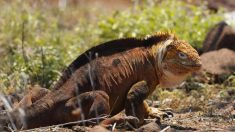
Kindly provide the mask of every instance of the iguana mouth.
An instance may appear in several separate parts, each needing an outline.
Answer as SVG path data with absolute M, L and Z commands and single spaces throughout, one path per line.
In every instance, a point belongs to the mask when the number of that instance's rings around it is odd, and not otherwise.
M 183 61 L 178 61 L 179 64 L 187 67 L 201 67 L 202 65 L 200 61 L 198 61 L 194 62 L 194 61 L 189 62 Z
M 194 63 L 188 64 L 184 63 L 186 64 L 181 63 L 179 63 L 185 67 L 189 68 L 189 67 L 193 69 L 200 69 L 202 66 L 201 62 L 196 63 L 192 64 Z
M 194 67 L 201 67 L 203 65 L 201 63 L 197 63 L 192 66 Z

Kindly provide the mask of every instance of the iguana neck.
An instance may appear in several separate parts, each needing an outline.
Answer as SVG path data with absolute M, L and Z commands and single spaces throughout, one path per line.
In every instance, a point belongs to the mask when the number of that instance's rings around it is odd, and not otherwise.
M 131 53 L 132 55 L 129 57 L 127 58 L 131 58 L 129 60 L 131 63 L 134 70 L 134 75 L 136 75 L 137 76 L 136 81 L 140 81 L 144 80 L 148 83 L 152 93 L 153 89 L 154 91 L 156 86 L 159 82 L 158 73 L 158 69 L 156 69 L 155 58 L 153 53 L 151 49 L 151 47 L 146 47 L 144 48 L 139 48 L 138 50 Z
M 176 71 L 178 70 L 173 68 L 175 67 L 170 67 L 174 69 L 168 70 L 169 68 L 167 62 L 164 62 L 164 57 L 167 51 L 167 49 L 166 47 L 174 40 L 167 40 L 159 44 L 155 45 L 151 48 L 155 61 L 154 60 L 155 64 L 156 74 L 159 81 L 159 87 L 163 88 L 174 87 L 180 84 L 189 74 L 175 75 L 172 71 Z

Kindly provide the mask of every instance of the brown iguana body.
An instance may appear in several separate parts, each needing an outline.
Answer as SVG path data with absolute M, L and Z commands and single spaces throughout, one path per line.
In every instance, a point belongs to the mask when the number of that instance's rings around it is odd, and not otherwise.
M 41 98 L 29 105 L 20 105 L 24 112 L 23 118 L 23 127 L 24 129 L 50 125 L 95 117 L 102 114 L 109 114 L 114 115 L 125 109 L 127 115 L 135 116 L 139 118 L 141 123 L 152 112 L 144 101 L 155 89 L 157 85 L 165 87 L 174 85 L 180 82 L 190 73 L 199 69 L 201 65 L 197 52 L 187 43 L 179 40 L 171 34 L 167 33 L 159 33 L 144 39 L 137 39 L 133 38 L 127 39 L 114 40 L 90 49 L 77 58 L 65 71 L 58 83 L 54 86 L 53 90 Z M 171 58 L 176 58 L 179 52 L 184 52 L 188 57 L 187 61 L 183 60 L 187 65 L 183 68 L 180 61 L 174 60 Z M 16 108 L 11 114 L 20 128 L 22 124 L 18 117 L 19 112 Z M 110 121 L 104 121 L 105 124 Z

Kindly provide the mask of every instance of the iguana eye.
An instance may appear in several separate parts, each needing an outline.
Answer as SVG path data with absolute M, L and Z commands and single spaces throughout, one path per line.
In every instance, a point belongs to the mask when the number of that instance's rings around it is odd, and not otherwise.
M 181 52 L 178 53 L 179 58 L 184 59 L 188 58 L 187 57 L 187 55 L 185 53 Z

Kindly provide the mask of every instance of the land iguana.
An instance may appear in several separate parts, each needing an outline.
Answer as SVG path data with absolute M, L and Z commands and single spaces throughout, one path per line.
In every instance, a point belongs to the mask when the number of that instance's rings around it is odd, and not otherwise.
M 64 72 L 62 76 L 50 92 L 45 90 L 38 96 L 34 98 L 32 94 L 28 95 L 20 104 L 17 108 L 10 112 L 12 120 L 18 128 L 25 129 L 51 125 L 96 117 L 99 115 L 106 114 L 114 116 L 100 123 L 107 124 L 115 120 L 116 114 L 125 109 L 126 116 L 133 116 L 139 119 L 138 126 L 149 116 L 157 116 L 157 110 L 148 106 L 145 100 L 156 88 L 157 85 L 158 88 L 171 87 L 181 83 L 187 76 L 201 68 L 201 62 L 197 51 L 192 47 L 186 41 L 180 40 L 172 33 L 165 33 L 159 32 L 144 38 L 130 38 L 114 40 L 94 47 L 81 54 L 76 60 L 72 62 Z

